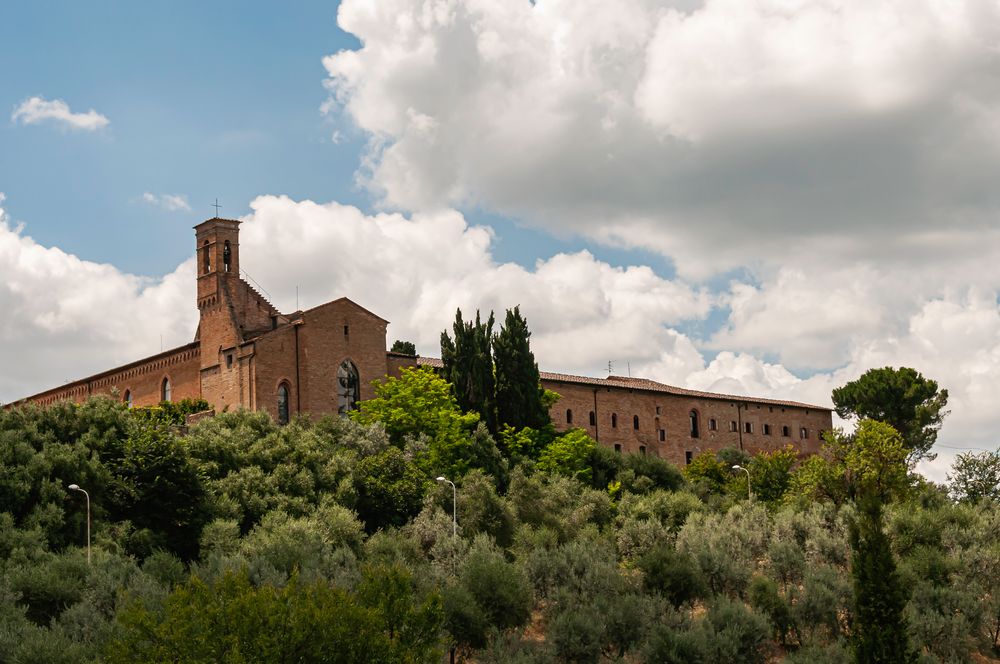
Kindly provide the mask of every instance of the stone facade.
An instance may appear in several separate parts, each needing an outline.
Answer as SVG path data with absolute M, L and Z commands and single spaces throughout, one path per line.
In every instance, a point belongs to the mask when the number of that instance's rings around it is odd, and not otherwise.
M 193 343 L 26 398 L 43 406 L 65 399 L 79 402 L 95 394 L 114 394 L 135 406 L 153 405 L 164 399 L 204 398 L 219 412 L 241 408 L 264 410 L 277 420 L 300 413 L 322 414 L 339 412 L 373 396 L 373 381 L 398 374 L 403 367 L 417 365 L 440 367 L 440 360 L 413 357 L 386 351 L 387 321 L 344 297 L 305 311 L 282 314 L 239 274 L 239 221 L 214 218 L 195 226 L 198 259 L 197 303 L 200 319 Z M 733 447 L 752 453 L 792 446 L 804 455 L 818 451 L 821 432 L 833 426 L 830 409 L 794 402 L 731 396 L 683 389 L 648 380 L 612 376 L 601 379 L 542 372 L 542 385 L 562 396 L 550 412 L 557 429 L 582 428 L 603 445 L 625 452 L 652 454 L 683 464 L 701 451 Z

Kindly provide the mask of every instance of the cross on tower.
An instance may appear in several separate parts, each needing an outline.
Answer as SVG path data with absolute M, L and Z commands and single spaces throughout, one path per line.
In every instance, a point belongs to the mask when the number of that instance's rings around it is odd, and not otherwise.
M 216 197 L 215 202 L 212 206 L 215 207 L 216 211 L 215 217 L 218 218 L 219 210 L 221 206 L 218 204 L 218 200 Z

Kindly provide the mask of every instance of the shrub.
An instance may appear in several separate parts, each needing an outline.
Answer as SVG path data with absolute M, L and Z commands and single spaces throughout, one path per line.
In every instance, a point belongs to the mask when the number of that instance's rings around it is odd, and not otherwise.
M 602 615 L 591 606 L 584 605 L 571 607 L 558 613 L 547 625 L 547 639 L 551 644 L 556 655 L 561 661 L 582 664 L 592 664 L 600 661 L 603 642 Z
M 519 568 L 505 560 L 501 552 L 487 539 L 480 536 L 475 540 L 461 572 L 460 582 L 477 603 L 491 625 L 503 629 L 520 626 L 529 619 L 532 600 L 531 589 L 527 579 Z
M 638 567 L 643 573 L 643 587 L 649 592 L 659 593 L 676 608 L 706 596 L 707 589 L 697 565 L 689 554 L 679 552 L 667 545 L 660 545 L 643 556 L 638 562 Z

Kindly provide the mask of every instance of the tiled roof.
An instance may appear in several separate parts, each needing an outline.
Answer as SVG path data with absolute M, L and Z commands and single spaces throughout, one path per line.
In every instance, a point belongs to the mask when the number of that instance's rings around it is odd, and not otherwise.
M 800 402 L 716 393 L 682 388 L 647 379 L 616 376 L 610 376 L 604 379 L 540 371 L 540 378 L 546 381 L 588 385 L 598 387 L 613 387 L 662 393 L 697 398 L 759 403 L 762 404 L 830 411 L 830 408 Z M 439 358 L 417 357 L 417 365 L 440 368 L 444 365 Z

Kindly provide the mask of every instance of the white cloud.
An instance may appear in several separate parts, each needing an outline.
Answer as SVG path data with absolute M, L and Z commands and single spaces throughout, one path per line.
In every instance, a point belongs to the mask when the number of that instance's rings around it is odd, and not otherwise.
M 450 326 L 456 306 L 468 314 L 520 304 L 533 330 L 532 345 L 543 369 L 601 376 L 612 359 L 619 374 L 629 362 L 633 374 L 697 389 L 780 398 L 830 405 L 830 391 L 875 366 L 913 366 L 949 390 L 951 411 L 939 440 L 946 446 L 996 448 L 1000 420 L 994 404 L 1000 365 L 1000 317 L 994 288 L 975 286 L 945 293 L 886 313 L 885 285 L 877 272 L 841 273 L 811 286 L 794 272 L 754 286 L 735 283 L 724 302 L 737 310 L 726 333 L 734 346 L 708 359 L 702 349 L 708 340 L 678 332 L 678 325 L 704 319 L 718 302 L 708 293 L 678 280 L 663 279 L 644 267 L 615 268 L 585 252 L 556 255 L 529 268 L 493 260 L 490 229 L 468 225 L 458 212 L 366 215 L 352 206 L 262 196 L 254 200 L 241 232 L 242 264 L 281 310 L 293 310 L 298 285 L 300 306 L 307 309 L 344 294 L 392 321 L 388 338 L 413 340 L 422 354 L 437 355 L 439 332 Z M 0 287 L 0 304 L 7 313 L 0 325 L 0 399 L 11 399 L 159 351 L 159 334 L 167 347 L 188 342 L 196 326 L 193 265 L 190 259 L 161 280 L 147 280 L 40 245 L 11 224 L 0 209 L 0 272 L 8 276 Z M 756 328 L 756 316 L 785 316 L 772 291 L 802 288 L 803 310 L 788 314 L 810 316 L 817 312 L 810 299 L 821 299 L 822 290 L 839 281 L 846 291 L 830 296 L 833 307 L 847 310 L 806 332 L 814 341 L 789 353 L 840 357 L 842 365 L 799 378 L 781 362 L 760 359 L 794 340 L 794 325 L 786 332 L 776 325 L 775 341 L 768 345 Z M 836 322 L 849 316 L 852 292 L 861 306 L 881 311 L 862 325 L 872 331 L 852 338 L 849 327 Z M 941 459 L 921 469 L 941 482 L 954 451 L 943 447 Z M 760 346 L 760 351 L 739 350 L 740 344 Z M 824 338 L 833 350 L 822 350 Z
M 144 192 L 142 196 L 143 202 L 170 211 L 190 211 L 191 209 L 186 196 L 179 194 L 163 194 L 159 195 L 148 192 Z
M 13 123 L 19 122 L 25 125 L 36 124 L 48 121 L 69 129 L 88 131 L 95 131 L 105 128 L 110 124 L 110 120 L 105 116 L 92 109 L 85 113 L 73 112 L 67 103 L 61 99 L 49 100 L 39 97 L 31 97 L 20 104 L 14 111 L 11 117 Z
M 864 0 L 711 0 L 671 8 L 653 1 L 545 0 L 535 3 L 496 0 L 382 0 L 346 0 L 339 8 L 338 25 L 360 38 L 363 47 L 325 58 L 334 105 L 370 137 L 371 150 L 359 176 L 388 206 L 414 210 L 477 205 L 541 227 L 579 233 L 609 244 L 653 249 L 673 259 L 682 274 L 697 277 L 740 266 L 778 266 L 797 254 L 853 260 L 892 253 L 911 266 L 927 260 L 927 236 L 947 227 L 951 238 L 929 257 L 944 264 L 979 248 L 980 233 L 1000 211 L 1000 193 L 990 175 L 1000 168 L 997 112 L 1000 90 L 994 83 L 1000 37 L 1000 10 L 992 0 L 890 0 L 874 3 Z

